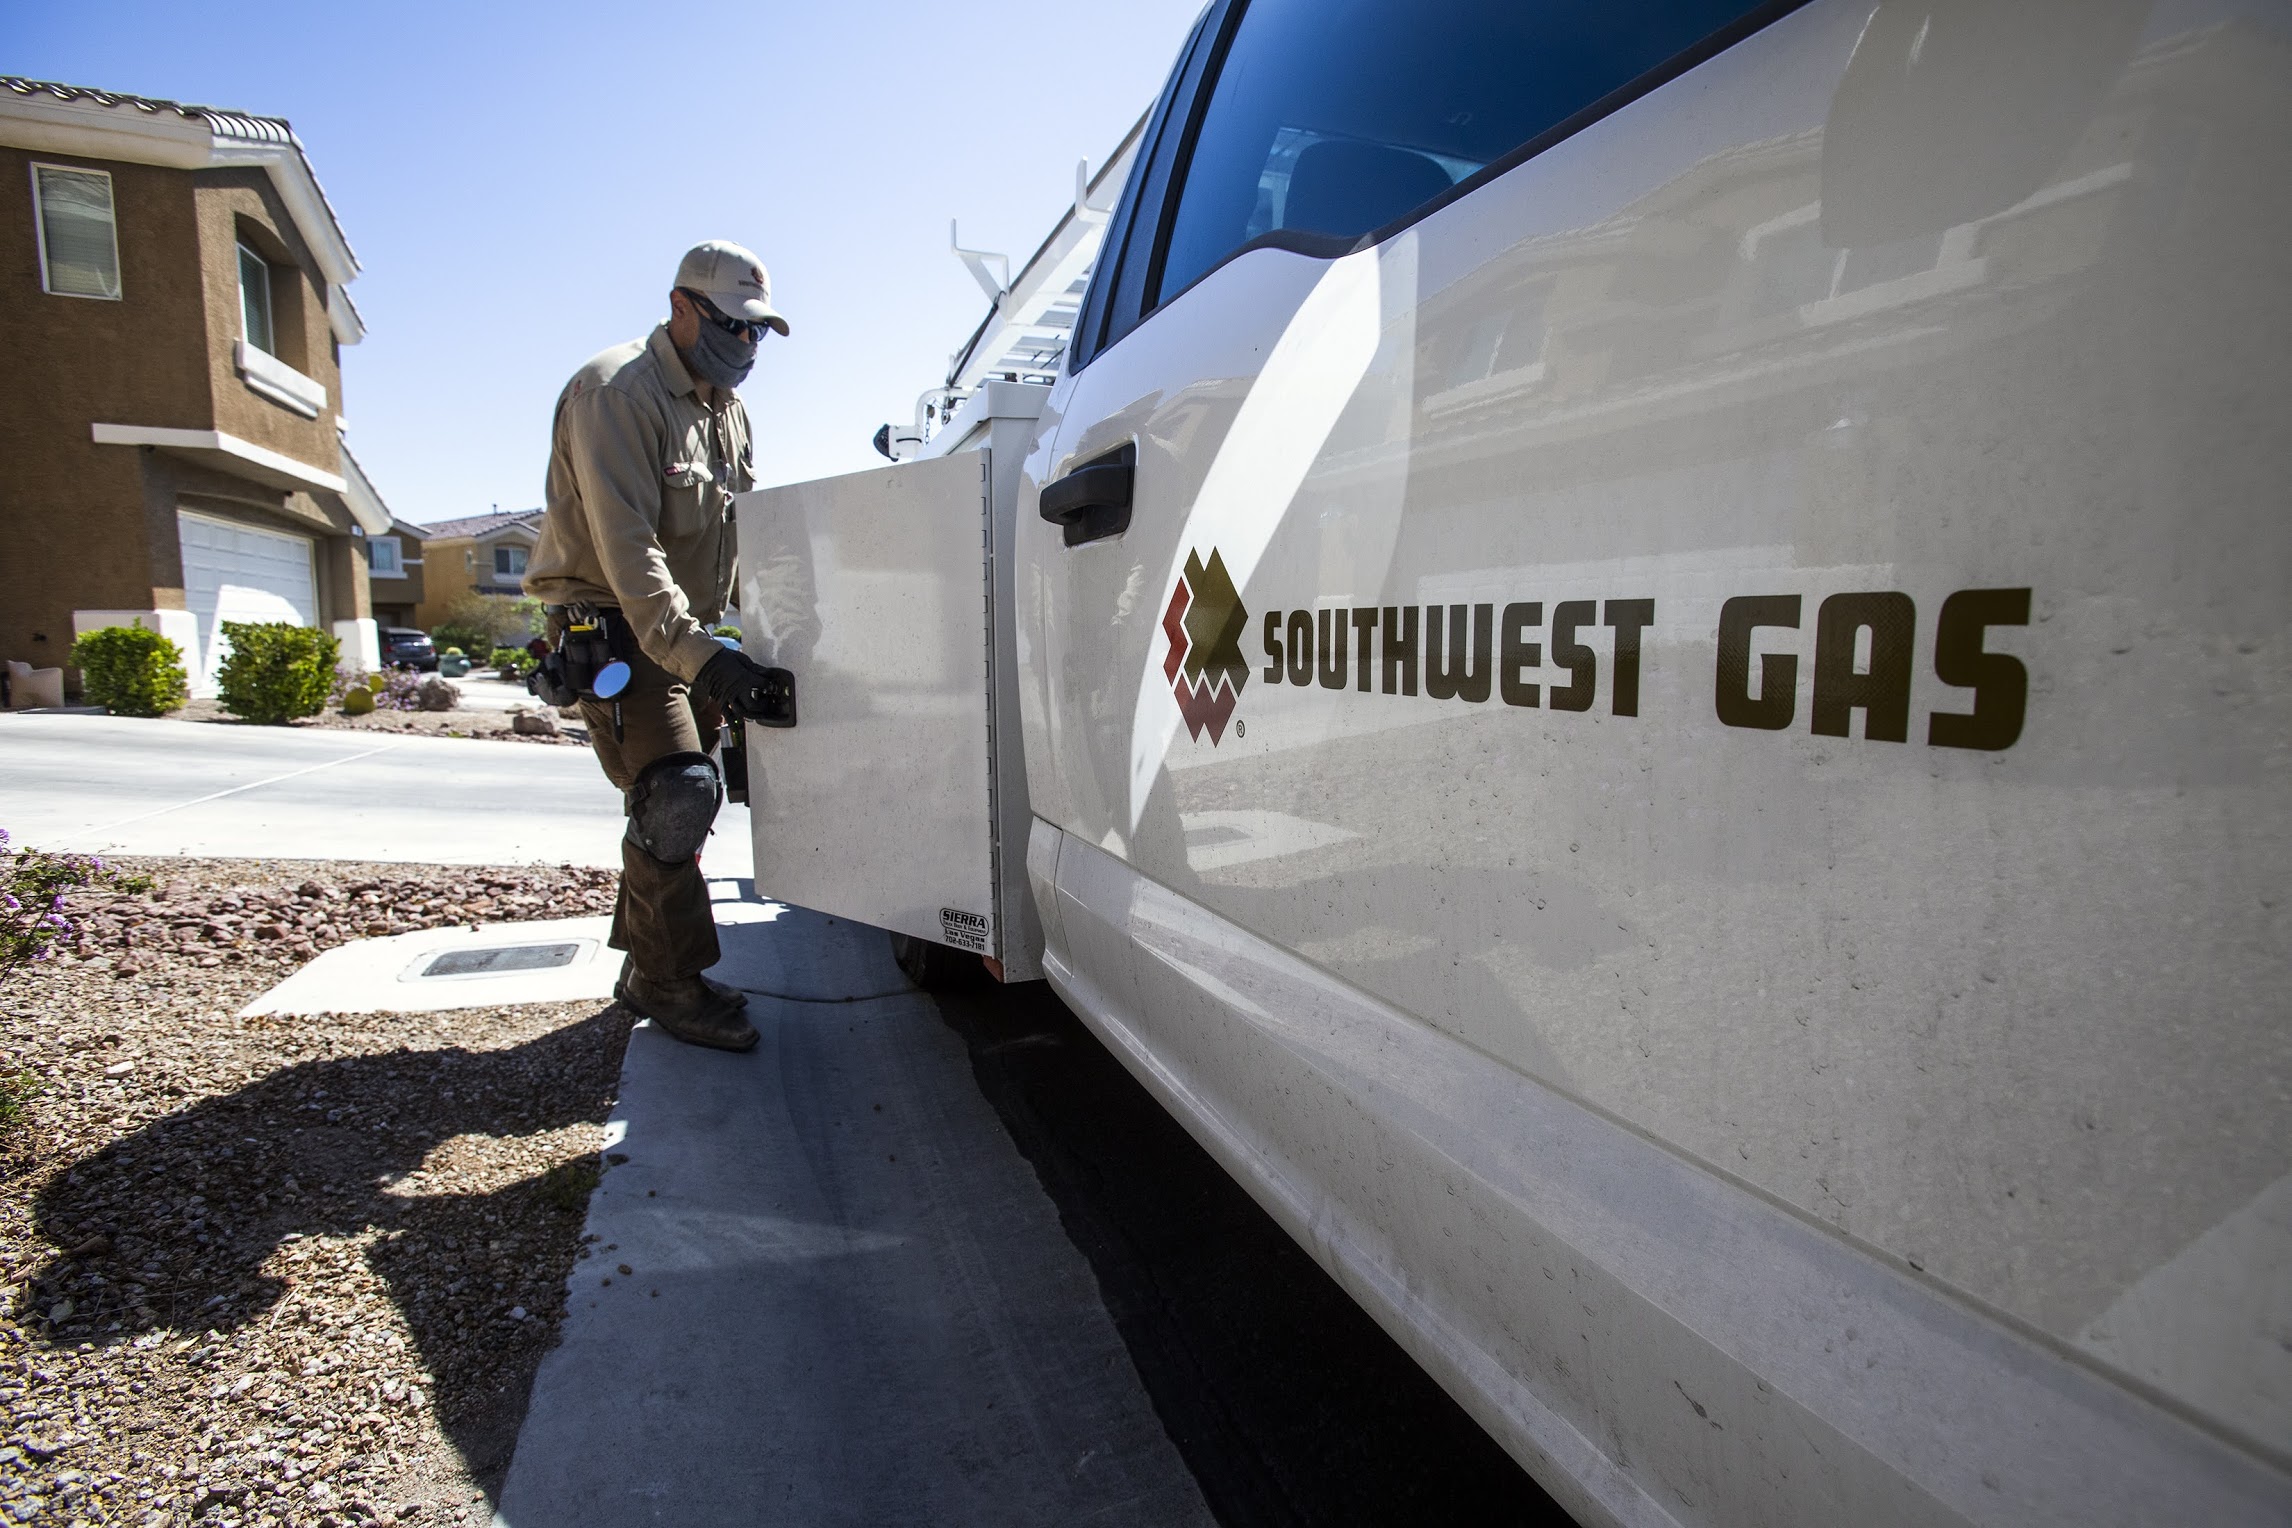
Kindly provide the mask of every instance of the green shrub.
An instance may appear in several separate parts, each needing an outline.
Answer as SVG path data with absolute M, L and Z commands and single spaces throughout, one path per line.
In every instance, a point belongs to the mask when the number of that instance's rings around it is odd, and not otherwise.
M 441 653 L 458 649 L 476 663 L 483 663 L 491 654 L 495 645 L 494 637 L 486 631 L 471 626 L 448 621 L 432 629 L 431 637 Z
M 544 629 L 544 609 L 537 599 L 481 594 L 471 589 L 448 601 L 432 631 L 433 643 L 459 645 L 476 662 L 482 663 L 502 647 L 521 646 Z
M 710 631 L 711 635 L 720 638 L 729 638 L 735 641 L 743 640 L 743 632 L 739 626 L 727 623 L 714 626 Z
M 340 643 L 333 637 L 316 629 L 285 623 L 223 622 L 222 632 L 231 649 L 218 670 L 218 686 L 224 706 L 233 714 L 252 723 L 275 724 L 317 714 L 325 707 L 334 683 Z
M 122 716 L 156 717 L 182 706 L 190 695 L 182 651 L 171 640 L 141 626 L 113 626 L 92 631 L 76 639 L 66 661 L 82 671 L 85 698 Z
M 499 676 L 506 680 L 519 681 L 528 677 L 537 665 L 538 660 L 522 648 L 504 647 L 496 651 Z

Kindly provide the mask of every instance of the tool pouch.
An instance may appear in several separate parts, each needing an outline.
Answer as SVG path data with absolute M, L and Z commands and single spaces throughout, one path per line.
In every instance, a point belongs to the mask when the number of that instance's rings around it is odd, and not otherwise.
M 572 707 L 582 698 L 581 692 L 565 682 L 564 666 L 559 654 L 553 649 L 540 657 L 527 682 L 529 692 L 549 706 L 557 708 Z
M 549 613 L 555 639 L 552 647 L 541 656 L 528 682 L 529 692 L 552 706 L 565 707 L 587 699 L 611 699 L 619 694 L 630 678 L 627 660 L 633 648 L 633 634 L 616 610 L 579 605 L 552 607 Z

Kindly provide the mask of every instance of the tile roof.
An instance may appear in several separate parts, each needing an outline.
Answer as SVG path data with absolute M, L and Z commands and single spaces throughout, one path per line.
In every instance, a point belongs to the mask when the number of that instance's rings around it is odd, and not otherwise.
M 467 537 L 481 537 L 510 526 L 537 522 L 545 512 L 542 508 L 467 517 L 423 525 L 422 530 L 428 538 Z
M 239 146 L 294 150 L 347 252 L 349 247 L 339 217 L 317 179 L 305 148 L 286 119 L 260 116 L 223 109 L 0 74 L 0 89 L 22 98 L 46 97 L 62 103 L 87 103 L 101 107 L 127 110 L 151 119 L 172 115 L 205 125 L 221 147 Z

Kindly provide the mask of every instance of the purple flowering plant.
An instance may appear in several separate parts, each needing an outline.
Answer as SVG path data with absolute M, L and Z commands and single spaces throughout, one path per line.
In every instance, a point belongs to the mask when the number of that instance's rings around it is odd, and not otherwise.
M 375 709 L 409 712 L 421 709 L 419 694 L 424 675 L 413 670 L 391 669 L 382 671 L 378 683 L 374 673 L 348 666 L 338 667 L 329 705 L 339 708 L 345 695 L 353 688 L 366 689 L 372 694 Z
M 73 893 L 100 889 L 116 893 L 137 893 L 151 889 L 150 877 L 119 872 L 95 856 L 50 854 L 13 848 L 7 831 L 0 828 L 0 981 L 23 966 L 45 960 L 71 942 L 78 929 L 70 914 L 68 899 Z

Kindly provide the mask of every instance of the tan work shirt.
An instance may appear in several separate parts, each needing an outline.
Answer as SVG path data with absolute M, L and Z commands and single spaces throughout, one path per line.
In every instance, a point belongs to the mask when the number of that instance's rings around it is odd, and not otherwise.
M 738 396 L 719 388 L 716 409 L 702 404 L 663 324 L 644 341 L 617 346 L 591 359 L 571 379 L 557 401 L 543 524 L 522 584 L 527 594 L 550 604 L 587 603 L 619 606 L 646 655 L 683 680 L 692 678 L 721 647 L 709 633 L 731 599 L 737 550 L 731 495 L 753 486 L 753 460 L 748 418 Z

